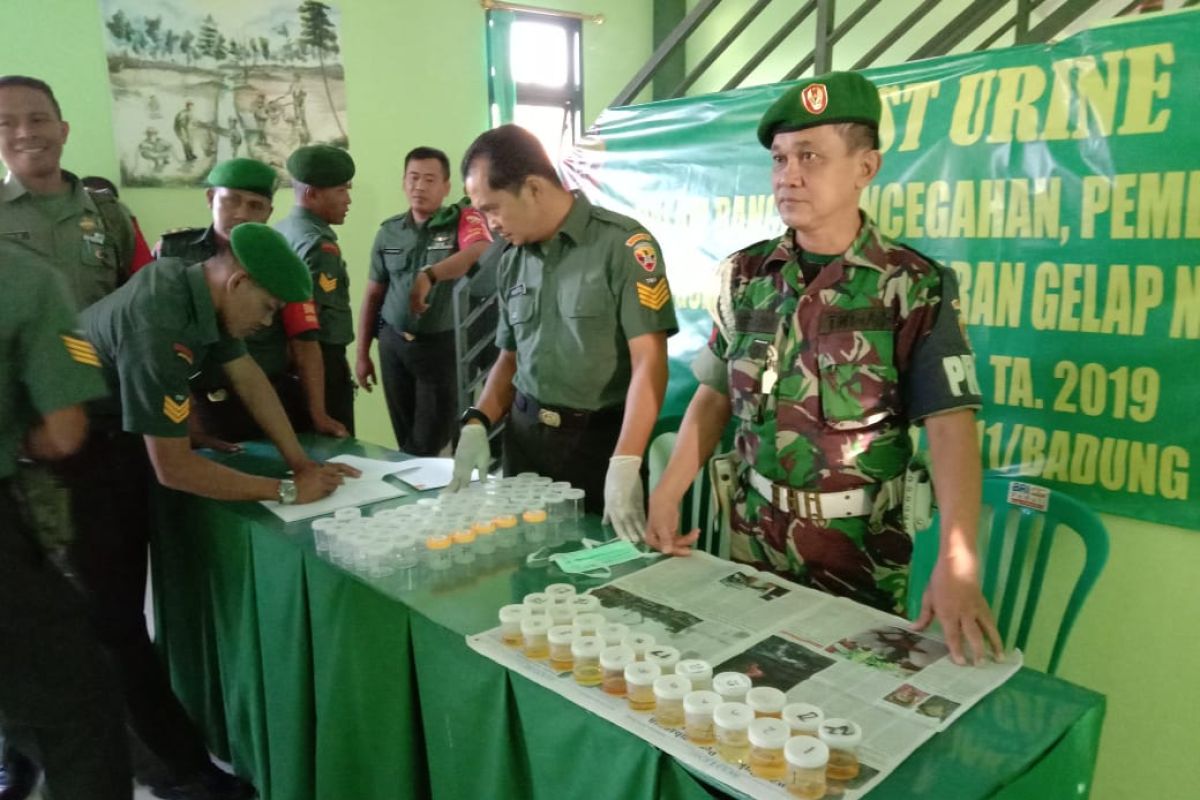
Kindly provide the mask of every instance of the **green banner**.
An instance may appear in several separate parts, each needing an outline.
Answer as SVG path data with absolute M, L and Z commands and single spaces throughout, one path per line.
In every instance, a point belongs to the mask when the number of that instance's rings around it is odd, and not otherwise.
M 954 268 L 961 282 L 961 307 L 974 348 L 985 404 L 978 424 L 984 465 L 990 474 L 1022 475 L 1078 497 L 1101 511 L 1200 530 L 1200 491 L 1191 462 L 1200 454 L 1200 186 L 1200 13 L 1186 12 L 1097 28 L 1055 44 L 1027 46 L 912 63 L 868 72 L 883 93 L 882 172 L 863 195 L 863 206 L 887 234 Z M 758 118 L 785 84 L 607 110 L 565 166 L 567 178 L 599 203 L 640 219 L 661 241 L 682 329 L 672 340 L 667 418 L 678 419 L 696 387 L 688 365 L 709 334 L 711 322 L 705 309 L 716 263 L 730 252 L 783 231 L 771 195 L 768 154 L 753 137 Z

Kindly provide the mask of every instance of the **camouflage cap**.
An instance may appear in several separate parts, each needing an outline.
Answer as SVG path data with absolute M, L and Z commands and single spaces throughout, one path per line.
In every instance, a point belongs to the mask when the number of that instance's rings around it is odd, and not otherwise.
M 797 131 L 821 125 L 854 122 L 865 124 L 877 130 L 881 113 L 881 103 L 878 89 L 870 80 L 855 72 L 831 72 L 799 83 L 785 91 L 764 113 L 757 128 L 757 137 L 761 144 L 770 149 L 775 133 Z
M 277 180 L 277 174 L 274 168 L 267 164 L 258 160 L 249 158 L 234 158 L 219 163 L 210 172 L 206 180 L 210 187 L 221 187 L 247 191 L 271 198 L 274 192 Z
M 355 173 L 355 164 L 349 153 L 341 148 L 323 144 L 300 147 L 290 155 L 286 165 L 288 170 L 297 181 L 312 186 L 320 188 L 339 186 L 350 181 Z
M 306 266 L 282 234 L 265 224 L 246 222 L 234 227 L 230 236 L 230 244 L 234 255 L 254 281 L 275 297 L 285 302 L 300 302 L 310 299 L 312 295 L 312 279 Z

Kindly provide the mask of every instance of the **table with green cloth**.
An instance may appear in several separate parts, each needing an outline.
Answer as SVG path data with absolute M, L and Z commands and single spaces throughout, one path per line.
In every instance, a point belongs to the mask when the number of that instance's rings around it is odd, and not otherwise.
M 206 733 L 211 749 L 252 779 L 265 800 L 393 800 L 397 798 L 704 798 L 722 794 L 719 788 L 636 736 L 472 651 L 464 638 L 496 626 L 498 608 L 552 582 L 573 581 L 581 592 L 601 582 L 562 574 L 557 568 L 512 563 L 484 568 L 444 589 L 403 586 L 396 576 L 366 579 L 329 562 L 315 551 L 309 521 L 285 523 L 258 503 L 217 502 L 162 489 L 155 500 L 158 518 L 152 551 L 157 638 L 178 696 Z M 922 746 L 871 793 L 871 798 L 1064 798 L 1088 795 L 1105 707 L 1104 696 L 1024 667 L 955 724 Z M 272 447 L 251 442 L 243 453 L 211 456 L 238 469 L 280 476 L 285 469 Z M 344 453 L 396 461 L 403 455 L 359 442 L 301 437 L 307 449 L 318 460 Z M 587 535 L 600 536 L 598 520 L 586 520 Z M 378 508 L 414 501 L 412 496 L 376 504 Z

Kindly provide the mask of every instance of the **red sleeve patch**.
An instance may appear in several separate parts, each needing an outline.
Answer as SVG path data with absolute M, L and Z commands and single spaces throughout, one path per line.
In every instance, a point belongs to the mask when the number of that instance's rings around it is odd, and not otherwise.
M 142 267 L 152 262 L 155 258 L 151 251 L 137 222 L 136 218 L 132 218 L 134 233 L 134 252 L 132 258 L 131 271 L 131 275 L 136 273 Z
M 319 329 L 319 323 L 316 309 L 312 300 L 286 304 L 280 313 L 286 335 L 290 338 L 306 332 Z
M 340 250 L 336 243 L 327 241 L 321 243 L 320 247 L 321 251 L 335 255 L 340 255 Z
M 459 248 L 464 249 L 477 242 L 491 242 L 493 239 L 483 214 L 474 208 L 465 208 L 460 215 L 457 235 Z

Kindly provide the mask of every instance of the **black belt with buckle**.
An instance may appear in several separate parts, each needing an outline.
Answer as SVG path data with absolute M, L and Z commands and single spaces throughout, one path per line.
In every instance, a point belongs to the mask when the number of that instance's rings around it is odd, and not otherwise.
M 524 415 L 532 417 L 547 427 L 578 430 L 602 427 L 614 423 L 620 424 L 624 414 L 624 405 L 618 405 L 593 411 L 573 409 L 560 406 L 545 405 L 530 396 L 517 392 L 512 407 Z
M 453 329 L 442 331 L 420 333 L 403 330 L 388 323 L 383 323 L 398 337 L 409 343 L 424 343 L 438 345 L 452 343 L 455 331 Z

